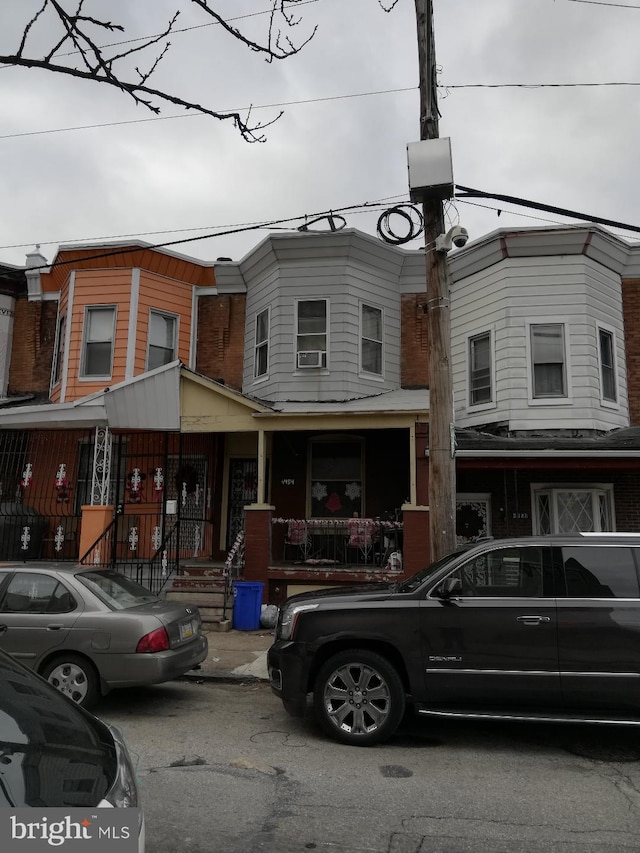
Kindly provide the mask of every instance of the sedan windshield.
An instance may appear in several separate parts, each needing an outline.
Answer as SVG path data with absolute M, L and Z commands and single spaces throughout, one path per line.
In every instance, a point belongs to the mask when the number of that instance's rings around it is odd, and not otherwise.
M 153 595 L 150 591 L 121 574 L 113 571 L 93 571 L 76 574 L 76 577 L 98 597 L 110 607 L 116 610 L 129 609 L 156 600 L 157 596 Z

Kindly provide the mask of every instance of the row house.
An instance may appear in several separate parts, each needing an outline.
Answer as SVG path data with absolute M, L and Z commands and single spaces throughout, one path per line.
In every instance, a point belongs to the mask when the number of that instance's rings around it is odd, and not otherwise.
M 142 579 L 148 571 L 162 583 L 191 564 L 223 563 L 243 542 L 245 579 L 265 582 L 265 601 L 277 603 L 293 591 L 329 584 L 396 580 L 428 562 L 428 349 L 424 253 L 386 244 L 353 228 L 336 232 L 272 233 L 240 260 L 208 263 L 140 243 L 61 247 L 50 263 L 35 249 L 24 268 L 0 268 L 0 402 L 0 559 L 63 559 L 128 564 Z M 450 255 L 452 356 L 457 484 L 457 532 L 460 542 L 478 537 L 576 530 L 640 530 L 640 509 L 635 484 L 640 438 L 636 433 L 640 406 L 639 249 L 594 226 L 496 231 Z

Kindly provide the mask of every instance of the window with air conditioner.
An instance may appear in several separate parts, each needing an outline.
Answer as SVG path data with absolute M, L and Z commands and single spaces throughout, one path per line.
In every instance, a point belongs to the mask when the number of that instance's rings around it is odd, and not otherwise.
M 299 300 L 296 304 L 296 368 L 325 368 L 327 364 L 327 319 L 328 313 L 327 300 Z

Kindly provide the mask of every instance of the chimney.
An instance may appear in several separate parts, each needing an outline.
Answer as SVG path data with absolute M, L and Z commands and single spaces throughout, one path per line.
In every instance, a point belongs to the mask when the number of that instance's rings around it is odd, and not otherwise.
M 47 266 L 47 260 L 40 251 L 40 245 L 36 244 L 35 249 L 26 254 L 26 267 L 25 272 L 27 283 L 28 301 L 36 301 L 42 299 L 42 286 L 40 276 L 41 272 L 50 272 Z

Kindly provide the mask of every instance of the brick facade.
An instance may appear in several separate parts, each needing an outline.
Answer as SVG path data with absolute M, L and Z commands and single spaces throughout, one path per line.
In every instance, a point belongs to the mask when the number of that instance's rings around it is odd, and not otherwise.
M 15 313 L 8 393 L 13 394 L 31 393 L 40 394 L 49 392 L 54 351 L 57 310 L 57 301 L 27 301 L 27 299 L 17 299 L 15 307 Z
M 622 281 L 622 296 L 625 343 L 630 426 L 640 425 L 640 279 L 627 279 Z
M 418 387 L 428 387 L 428 373 L 429 369 L 428 348 L 428 317 L 426 311 L 426 293 L 405 295 L 401 296 L 401 366 L 402 386 L 407 388 Z
M 205 296 L 199 298 L 198 317 L 196 371 L 214 380 L 222 380 L 227 386 L 241 391 L 243 380 L 244 343 L 246 300 L 245 294 L 235 295 Z

